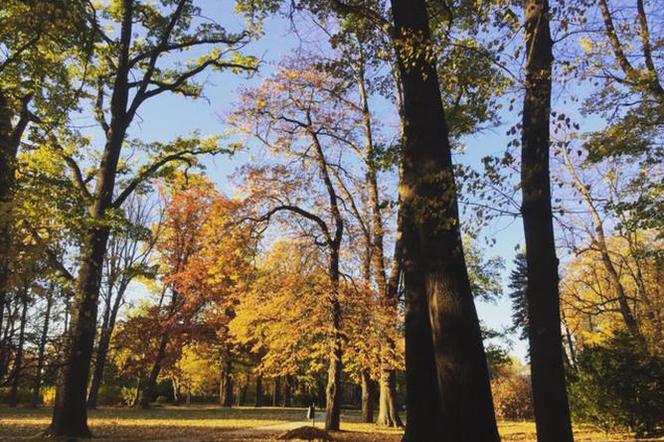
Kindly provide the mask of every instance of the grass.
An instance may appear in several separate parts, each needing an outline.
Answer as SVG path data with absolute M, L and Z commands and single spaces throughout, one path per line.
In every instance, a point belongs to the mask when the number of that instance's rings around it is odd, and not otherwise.
M 163 440 L 183 442 L 223 441 L 246 442 L 271 440 L 286 427 L 305 423 L 305 408 L 245 407 L 223 408 L 212 405 L 192 405 L 188 406 L 165 406 L 144 410 L 125 408 L 103 408 L 89 412 L 89 424 L 96 438 L 111 441 L 124 441 Z M 0 441 L 42 440 L 38 435 L 50 423 L 51 409 L 14 408 L 0 407 Z M 399 442 L 402 430 L 382 429 L 370 424 L 360 423 L 359 411 L 345 409 L 342 413 L 342 432 L 332 434 L 341 442 Z M 503 441 L 535 441 L 535 427 L 533 422 L 500 422 L 499 428 Z M 608 435 L 589 426 L 576 426 L 576 441 L 629 440 L 629 436 L 622 434 Z M 322 413 L 318 413 L 319 419 L 323 417 Z

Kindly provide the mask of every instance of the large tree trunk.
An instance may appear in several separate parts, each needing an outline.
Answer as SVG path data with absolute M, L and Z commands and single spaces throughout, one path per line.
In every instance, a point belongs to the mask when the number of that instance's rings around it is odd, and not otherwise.
M 114 81 L 111 103 L 111 123 L 106 135 L 106 143 L 97 176 L 93 203 L 90 209 L 90 225 L 81 246 L 80 267 L 69 327 L 64 364 L 61 371 L 51 425 L 45 433 L 54 437 L 87 437 L 91 435 L 87 422 L 86 396 L 97 323 L 98 298 L 103 266 L 109 234 L 109 226 L 103 222 L 107 211 L 112 207 L 117 167 L 129 122 L 127 111 L 129 92 L 128 80 L 129 66 L 129 49 L 132 32 L 133 0 L 124 0 L 123 22 L 120 37 L 121 45 L 117 72 Z
M 44 318 L 44 324 L 42 328 L 38 352 L 38 358 L 33 388 L 32 401 L 32 406 L 35 407 L 39 405 L 41 401 L 40 393 L 42 378 L 42 372 L 44 367 L 45 357 L 45 350 L 47 342 L 51 311 L 53 298 L 54 284 L 51 283 L 48 290 L 47 297 L 47 303 Z
M 374 399 L 374 386 L 368 369 L 366 369 L 361 372 L 361 400 L 362 422 L 369 423 L 373 423 L 374 409 L 373 405 Z
M 402 178 L 400 187 L 403 254 L 406 298 L 406 342 L 408 406 L 407 440 L 415 442 L 439 441 L 499 441 L 489 382 L 489 376 L 478 320 L 466 267 L 461 239 L 451 151 L 436 69 L 424 45 L 430 44 L 430 33 L 425 1 L 392 0 L 392 8 L 398 39 L 406 45 L 406 50 L 399 50 L 399 64 L 404 96 L 404 144 L 402 150 Z M 428 395 L 437 391 L 438 406 Z M 408 430 L 414 422 L 420 428 Z M 429 375 L 434 371 L 437 383 Z M 436 368 L 431 367 L 433 358 Z
M 103 380 L 104 371 L 111 339 L 113 332 L 118 312 L 127 286 L 123 284 L 119 288 L 118 292 L 109 312 L 108 318 L 104 321 L 97 349 L 95 366 L 88 396 L 87 407 L 93 409 L 97 407 L 98 395 L 99 389 Z
M 18 393 L 23 367 L 23 358 L 25 339 L 25 328 L 28 303 L 27 296 L 27 287 L 23 294 L 21 319 L 20 326 L 18 347 L 17 348 L 12 377 L 12 383 L 9 400 L 9 407 L 16 407 L 18 403 Z
M 527 296 L 529 316 L 529 333 L 533 394 L 538 442 L 564 442 L 573 440 L 565 383 L 558 284 L 558 261 L 555 250 L 552 214 L 549 163 L 549 126 L 551 93 L 552 41 L 550 36 L 548 0 L 526 0 L 526 53 L 528 57 L 526 71 L 526 92 L 523 111 L 521 176 L 523 196 L 522 208 L 525 236 L 527 264 Z

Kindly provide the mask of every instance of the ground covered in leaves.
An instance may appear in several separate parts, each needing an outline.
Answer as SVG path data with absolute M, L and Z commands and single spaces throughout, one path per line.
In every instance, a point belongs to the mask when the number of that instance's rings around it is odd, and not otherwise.
M 306 410 L 302 408 L 244 407 L 227 408 L 211 405 L 194 405 L 190 406 L 166 406 L 145 410 L 125 408 L 106 408 L 90 411 L 89 422 L 96 439 L 106 441 L 132 441 L 205 442 L 209 441 L 254 442 L 274 441 L 288 432 L 311 423 L 305 419 Z M 14 408 L 0 407 L 0 441 L 42 441 L 38 434 L 47 427 L 50 421 L 51 409 Z M 343 410 L 342 415 L 342 432 L 329 432 L 333 440 L 340 442 L 399 442 L 401 437 L 401 430 L 381 429 L 373 425 L 360 423 L 358 410 Z M 535 428 L 533 422 L 500 422 L 500 431 L 504 441 L 535 441 Z M 576 441 L 630 440 L 627 435 L 614 434 L 609 435 L 585 426 L 577 427 Z M 323 426 L 320 420 L 316 426 Z

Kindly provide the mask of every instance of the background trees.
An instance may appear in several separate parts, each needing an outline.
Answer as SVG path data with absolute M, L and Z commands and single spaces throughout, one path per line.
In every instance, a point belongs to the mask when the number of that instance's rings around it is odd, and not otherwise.
M 340 404 L 362 407 L 363 419 L 384 425 L 397 427 L 407 385 L 408 440 L 497 438 L 489 384 L 500 416 L 529 413 L 528 367 L 509 363 L 505 326 L 531 337 L 530 358 L 521 339 L 514 348 L 532 367 L 539 438 L 571 439 L 565 405 L 565 381 L 570 385 L 574 416 L 652 434 L 660 424 L 655 418 L 639 419 L 641 402 L 658 409 L 648 386 L 656 385 L 662 328 L 661 179 L 661 18 L 653 1 L 574 2 L 549 8 L 546 2 L 509 3 L 344 1 L 238 2 L 237 17 L 210 2 L 177 1 L 41 2 L 10 0 L 1 5 L 0 56 L 0 189 L 0 395 L 10 404 L 49 402 L 59 384 L 52 434 L 86 435 L 84 405 L 216 402 L 223 404 L 327 404 L 327 428 L 340 427 Z M 194 109 L 176 97 L 204 98 L 221 117 L 205 124 L 200 99 Z M 604 393 L 598 386 L 617 377 L 629 359 L 632 379 Z M 268 48 L 257 79 L 231 75 L 258 70 L 257 60 L 242 53 Z M 512 248 L 523 241 L 515 220 L 524 215 L 526 255 Z M 513 319 L 501 294 L 509 272 Z M 274 24 L 288 27 L 285 40 L 277 45 Z M 237 157 L 216 163 L 208 155 L 237 152 Z M 629 385 L 639 385 L 640 395 L 628 395 Z M 189 123 L 201 131 L 187 137 Z

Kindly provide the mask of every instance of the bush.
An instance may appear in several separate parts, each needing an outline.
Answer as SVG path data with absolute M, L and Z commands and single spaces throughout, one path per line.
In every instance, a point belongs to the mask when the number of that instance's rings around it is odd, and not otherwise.
M 136 387 L 121 387 L 120 391 L 121 401 L 124 404 L 128 406 L 132 406 L 136 397 Z
M 103 385 L 99 388 L 98 397 L 98 404 L 103 405 L 115 405 L 120 404 L 124 402 L 124 398 L 120 387 L 111 385 Z
M 55 386 L 48 386 L 50 387 L 46 387 L 42 388 L 41 392 L 42 396 L 42 402 L 44 406 L 54 406 L 55 404 L 56 388 Z
M 158 395 L 155 401 L 158 404 L 165 404 L 169 402 L 169 400 L 166 396 L 160 395 L 159 397 Z
M 634 432 L 638 437 L 655 435 L 664 429 L 664 365 L 664 358 L 650 352 L 642 339 L 625 332 L 619 332 L 607 342 L 601 345 L 586 346 L 578 355 L 577 364 L 578 371 L 569 389 L 572 412 L 575 418 L 597 425 L 607 431 L 621 429 L 628 429 Z
M 19 387 L 17 394 L 17 399 L 19 404 L 30 404 L 32 400 L 32 389 L 24 387 Z M 0 390 L 0 403 L 8 403 L 11 395 L 11 387 L 2 387 Z
M 492 380 L 491 384 L 495 410 L 497 417 L 501 419 L 520 420 L 529 419 L 533 419 L 533 411 L 531 385 L 529 377 L 513 373 L 498 376 Z

